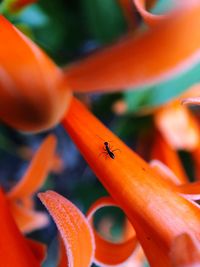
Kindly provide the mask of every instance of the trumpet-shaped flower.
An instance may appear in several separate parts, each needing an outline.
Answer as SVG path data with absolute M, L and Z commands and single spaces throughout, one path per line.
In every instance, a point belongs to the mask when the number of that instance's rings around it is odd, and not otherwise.
M 64 126 L 97 176 L 113 198 L 126 214 L 133 225 L 138 239 L 143 248 L 151 266 L 170 266 L 169 252 L 175 237 L 183 233 L 187 233 L 199 241 L 199 229 L 200 209 L 196 204 L 190 201 L 183 194 L 192 196 L 192 194 L 196 194 L 198 190 L 198 186 L 186 184 L 182 187 L 178 184 L 173 182 L 173 176 L 166 179 L 141 159 L 98 121 L 95 117 L 84 108 L 77 100 L 73 99 L 69 111 L 63 121 Z M 100 154 L 104 151 L 104 142 L 97 135 L 106 141 L 111 140 L 113 146 L 112 150 L 119 149 L 118 154 L 115 150 L 115 159 Z M 158 259 L 156 255 L 160 255 Z

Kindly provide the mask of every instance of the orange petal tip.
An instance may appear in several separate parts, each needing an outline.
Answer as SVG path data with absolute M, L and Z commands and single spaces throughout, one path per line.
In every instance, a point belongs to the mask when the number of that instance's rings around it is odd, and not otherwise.
M 60 195 L 52 191 L 48 191 L 44 193 L 39 193 L 38 196 L 42 202 L 46 207 L 50 213 L 54 220 L 58 228 L 64 243 L 66 249 L 67 257 L 68 262 L 69 266 L 78 267 L 89 267 L 91 264 L 93 259 L 95 246 L 91 229 L 86 219 L 83 214 L 79 211 L 77 207 L 75 206 L 69 201 Z

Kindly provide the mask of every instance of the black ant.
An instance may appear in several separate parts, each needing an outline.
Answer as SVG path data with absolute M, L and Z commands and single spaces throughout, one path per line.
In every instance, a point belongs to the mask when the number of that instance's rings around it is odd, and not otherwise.
M 118 150 L 119 151 L 121 150 L 118 149 L 112 150 L 112 146 L 111 148 L 110 145 L 108 141 L 105 141 L 104 144 L 104 149 L 103 147 L 104 151 L 105 152 L 100 153 L 100 155 L 103 154 L 110 155 L 108 156 L 112 159 L 115 159 L 115 155 L 114 152 Z M 99 135 L 98 137 L 100 138 Z M 103 140 L 102 137 L 101 139 Z

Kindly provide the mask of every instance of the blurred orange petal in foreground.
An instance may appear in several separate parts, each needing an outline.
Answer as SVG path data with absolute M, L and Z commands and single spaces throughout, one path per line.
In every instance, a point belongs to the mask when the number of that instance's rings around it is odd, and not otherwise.
M 63 121 L 63 124 L 67 131 L 78 147 L 90 166 L 112 197 L 125 213 L 133 225 L 136 232 L 137 239 L 142 246 L 151 266 L 170 266 L 170 261 L 169 254 L 174 238 L 184 232 L 190 235 L 199 242 L 200 224 L 200 209 L 196 204 L 188 200 L 186 195 L 182 195 L 179 186 L 172 182 L 172 179 L 167 180 L 139 157 L 106 128 L 77 100 L 73 99 L 71 103 L 70 108 Z M 104 153 L 104 142 L 109 141 L 113 151 L 116 149 L 114 159 Z M 190 193 L 190 184 L 185 185 L 185 192 Z
M 52 163 L 54 157 L 56 144 L 56 139 L 53 135 L 49 135 L 43 142 L 34 156 L 28 169 L 20 181 L 7 193 L 7 197 L 10 208 L 13 216 L 17 224 L 21 231 L 25 232 L 29 232 L 40 228 L 46 226 L 48 222 L 48 218 L 44 212 L 39 212 L 34 209 L 34 202 L 33 197 L 34 195 L 44 183 L 48 175 L 48 173 L 51 169 Z
M 44 246 L 34 241 L 26 239 L 22 235 L 16 225 L 9 210 L 9 203 L 8 203 L 5 195 L 0 188 L 0 207 L 1 227 L 0 250 L 0 260 L 1 266 L 6 267 L 37 267 L 41 266 L 41 262 L 43 261 L 45 255 L 45 251 Z
M 26 131 L 39 131 L 53 126 L 60 121 L 68 107 L 71 97 L 71 91 L 94 91 L 98 90 L 109 91 L 119 90 L 121 88 L 144 86 L 156 83 L 173 77 L 188 70 L 199 61 L 200 25 L 200 4 L 198 0 L 187 1 L 183 1 L 170 12 L 163 16 L 153 16 L 147 12 L 144 8 L 146 1 L 135 0 L 135 4 L 141 14 L 146 21 L 154 25 L 149 29 L 139 29 L 136 34 L 128 36 L 116 44 L 97 52 L 85 59 L 75 63 L 63 70 L 56 66 L 52 61 L 41 49 L 18 30 L 2 16 L 0 18 L 0 59 L 1 63 L 0 70 L 0 116 L 3 121 L 18 129 Z M 4 41 L 9 39 L 9 43 Z
M 139 87 L 155 84 L 172 78 L 186 71 L 199 62 L 199 54 L 200 34 L 199 30 L 200 24 L 200 4 L 198 0 L 186 1 L 182 1 L 175 7 L 173 11 L 169 12 L 164 16 L 156 16 L 149 13 L 144 8 L 147 1 L 135 0 L 135 4 L 143 17 L 148 23 L 154 25 L 149 29 L 140 28 L 135 35 L 131 34 L 117 43 L 94 54 L 85 59 L 73 64 L 65 69 L 66 78 L 69 85 L 73 90 L 82 91 L 92 91 L 96 90 L 103 91 L 110 91 L 121 90 L 121 88 L 129 88 L 133 89 Z
M 50 128 L 59 122 L 67 108 L 71 94 L 67 87 L 63 82 L 62 77 L 62 72 L 41 49 L 17 29 L 1 15 L 0 18 L 0 39 L 1 37 L 0 47 L 0 118 L 5 122 L 15 128 L 26 131 L 38 131 L 42 129 Z M 9 42 L 4 41 L 9 39 Z

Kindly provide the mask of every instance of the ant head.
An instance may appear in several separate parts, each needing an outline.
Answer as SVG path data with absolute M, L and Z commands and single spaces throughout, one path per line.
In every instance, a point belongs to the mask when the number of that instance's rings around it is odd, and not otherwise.
M 104 142 L 104 145 L 107 146 L 108 146 L 108 142 Z

